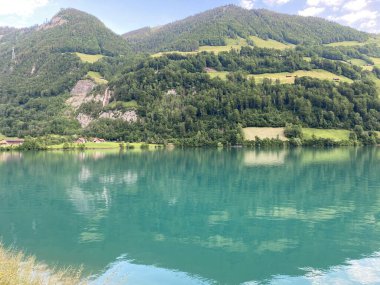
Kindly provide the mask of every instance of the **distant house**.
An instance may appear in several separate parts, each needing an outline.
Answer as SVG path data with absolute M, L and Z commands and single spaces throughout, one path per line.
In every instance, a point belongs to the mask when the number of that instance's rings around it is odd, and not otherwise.
M 24 143 L 24 139 L 19 139 L 15 138 L 17 139 L 7 139 L 4 141 L 8 144 L 6 145 L 22 145 Z
M 291 75 L 286 75 L 286 78 L 290 78 L 294 76 Z
M 78 138 L 75 143 L 79 144 L 83 144 L 87 142 L 85 138 Z
M 335 78 L 332 80 L 336 81 L 340 81 L 340 79 L 339 78 Z
M 6 140 L 1 140 L 0 142 L 0 146 L 7 146 L 8 144 Z
M 93 143 L 103 143 L 106 141 L 104 139 L 94 138 L 93 141 Z

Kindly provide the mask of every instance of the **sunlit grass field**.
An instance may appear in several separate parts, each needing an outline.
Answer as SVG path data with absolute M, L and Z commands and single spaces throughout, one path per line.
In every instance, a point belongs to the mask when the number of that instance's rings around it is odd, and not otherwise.
M 378 36 L 374 36 L 376 37 L 370 37 L 367 41 L 363 42 L 355 41 L 345 41 L 333 43 L 327 44 L 325 45 L 328 46 L 336 47 L 343 46 L 349 47 L 352 46 L 362 46 L 368 44 L 373 44 L 380 45 L 380 37 Z
M 95 81 L 95 83 L 100 84 L 106 84 L 109 82 L 103 78 L 99 72 L 89 71 L 87 74 L 88 78 L 89 77 Z
M 255 46 L 259 47 L 260 48 L 266 48 L 277 49 L 281 50 L 295 47 L 294 45 L 290 44 L 285 44 L 281 42 L 274 40 L 271 39 L 265 40 L 255 36 L 251 36 L 250 39 L 254 42 Z
M 103 55 L 99 54 L 93 55 L 87 54 L 76 52 L 75 54 L 80 58 L 82 62 L 93 63 L 97 62 L 99 60 L 104 57 Z
M 257 83 L 262 83 L 265 78 L 270 79 L 274 81 L 278 79 L 280 83 L 287 84 L 293 84 L 296 77 L 300 77 L 307 76 L 319 79 L 325 80 L 329 80 L 333 81 L 335 78 L 339 78 L 341 82 L 345 82 L 352 83 L 353 81 L 347 77 L 336 75 L 330 72 L 319 69 L 315 69 L 317 70 L 305 71 L 302 70 L 291 73 L 285 73 L 287 72 L 279 73 L 269 73 L 253 75 L 248 75 L 248 78 L 255 78 Z M 221 79 L 226 80 L 227 76 L 229 72 L 221 71 L 223 72 L 217 71 L 207 73 L 213 78 L 217 77 Z
M 312 139 L 314 134 L 316 138 L 331 139 L 336 141 L 349 140 L 349 136 L 350 132 L 349 130 L 333 129 L 325 129 L 307 128 L 303 128 L 302 131 L 305 139 Z M 269 138 L 278 138 L 282 140 L 286 140 L 284 133 L 284 128 L 257 127 L 249 127 L 243 129 L 244 138 L 247 140 L 254 140 L 257 135 L 260 139 Z
M 350 132 L 349 130 L 329 129 L 323 129 L 307 128 L 302 129 L 305 140 L 306 139 L 311 139 L 314 134 L 316 138 L 331 139 L 336 141 L 349 140 L 349 136 Z
M 249 75 L 249 77 L 253 77 L 256 81 L 260 83 L 261 82 L 266 78 L 271 79 L 274 81 L 278 79 L 281 83 L 288 84 L 293 84 L 295 80 L 296 77 L 302 77 L 306 76 L 315 78 L 323 80 L 329 80 L 333 82 L 334 78 L 339 78 L 341 82 L 353 83 L 351 82 L 354 82 L 350 79 L 346 77 L 337 75 L 327 71 L 320 69 L 317 69 L 308 71 L 301 70 L 291 73 L 271 73 L 255 75 Z M 290 76 L 292 77 L 287 77 Z

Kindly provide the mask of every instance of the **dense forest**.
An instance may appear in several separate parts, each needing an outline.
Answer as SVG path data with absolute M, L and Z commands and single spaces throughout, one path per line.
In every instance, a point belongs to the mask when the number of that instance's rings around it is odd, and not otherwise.
M 91 136 L 120 141 L 171 142 L 187 145 L 241 144 L 243 140 L 241 129 L 245 127 L 290 127 L 289 134 L 296 133 L 299 127 L 353 129 L 356 137 L 374 134 L 373 131 L 380 131 L 380 111 L 379 90 L 376 79 L 380 77 L 380 69 L 373 60 L 380 58 L 380 45 L 368 41 L 370 35 L 320 19 L 284 15 L 262 10 L 250 11 L 227 5 L 154 30 L 146 28 L 126 34 L 126 40 L 112 32 L 93 16 L 73 9 L 62 10 L 50 21 L 40 26 L 22 29 L 1 28 L 0 44 L 0 133 L 7 136 L 34 137 L 50 134 Z M 103 83 L 97 83 L 92 95 L 109 89 L 112 93 L 108 107 L 98 101 L 87 100 L 75 111 L 66 103 L 72 89 L 79 80 L 87 78 L 90 71 L 102 77 Z M 245 39 L 248 45 L 222 52 L 202 52 L 191 54 L 175 53 L 150 56 L 147 52 L 171 50 L 194 50 L 203 45 L 216 46 L 238 37 Z M 250 35 L 297 45 L 286 49 L 260 48 L 249 42 Z M 132 122 L 126 120 L 100 116 L 106 112 L 115 111 L 122 113 L 130 111 L 135 113 L 138 118 Z M 292 75 L 293 72 L 317 71 L 332 73 L 334 80 Z M 292 78 L 292 82 L 286 84 L 278 79 L 255 80 L 255 75 L 283 73 Z M 355 40 L 361 43 L 353 46 L 331 46 L 322 44 L 344 40 Z M 97 61 L 87 62 L 80 59 L 75 52 L 100 56 Z M 92 120 L 85 128 L 77 120 L 77 115 L 85 115 Z
M 358 124 L 369 130 L 380 130 L 380 105 L 375 86 L 372 81 L 366 79 L 363 72 L 363 79 L 352 84 L 324 81 L 307 77 L 296 78 L 294 84 L 282 84 L 268 80 L 258 83 L 246 76 L 256 58 L 259 67 L 261 61 L 266 61 L 265 68 L 273 68 L 272 72 L 297 69 L 297 62 L 313 69 L 313 64 L 301 61 L 299 56 L 282 57 L 279 64 L 276 57 L 262 57 L 260 53 L 272 51 L 255 48 L 245 48 L 238 53 L 234 51 L 217 55 L 206 53 L 185 57 L 177 54 L 148 59 L 124 70 L 118 78 L 109 84 L 115 89 L 114 101 L 137 101 L 138 111 L 141 118 L 140 122 L 134 125 L 102 119 L 95 122 L 87 130 L 88 135 L 98 135 L 110 139 L 118 138 L 122 139 L 145 140 L 160 142 L 172 138 L 176 138 L 190 144 L 202 144 L 231 141 L 235 143 L 240 140 L 239 127 L 255 126 L 262 127 L 272 126 L 283 127 L 287 124 L 297 124 L 307 127 L 352 129 Z M 231 71 L 226 80 L 213 79 L 204 71 L 205 67 Z

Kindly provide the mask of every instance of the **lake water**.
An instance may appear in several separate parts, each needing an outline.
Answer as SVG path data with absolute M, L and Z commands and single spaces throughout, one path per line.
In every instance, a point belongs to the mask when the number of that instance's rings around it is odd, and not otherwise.
M 50 265 L 77 266 L 83 264 L 86 274 L 92 274 L 91 284 L 277 284 L 380 284 L 380 148 L 340 148 L 327 150 L 304 149 L 260 151 L 239 149 L 227 150 L 185 150 L 115 153 L 100 152 L 68 153 L 0 153 L 0 238 L 6 246 L 14 246 L 36 256 L 38 260 Z

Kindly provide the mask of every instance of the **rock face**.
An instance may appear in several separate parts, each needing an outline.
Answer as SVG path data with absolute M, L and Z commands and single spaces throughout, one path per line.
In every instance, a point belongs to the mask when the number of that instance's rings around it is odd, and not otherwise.
M 81 113 L 80 112 L 76 118 L 80 124 L 82 128 L 86 128 L 94 119 L 91 116 Z
M 51 21 L 45 24 L 40 25 L 37 29 L 38 30 L 45 30 L 53 28 L 64 24 L 67 23 L 67 20 L 60 18 L 62 17 L 57 16 L 53 18 L 52 17 Z
M 138 116 L 135 110 L 131 110 L 124 112 L 119 111 L 115 110 L 116 111 L 110 111 L 101 113 L 99 117 L 99 118 L 118 119 L 122 119 L 123 121 L 130 122 L 130 123 L 137 122 L 138 118 Z
M 77 83 L 71 91 L 71 93 L 70 93 L 72 97 L 67 100 L 66 103 L 77 109 L 84 103 L 92 101 L 95 99 L 94 96 L 88 96 L 93 89 L 96 85 L 93 81 L 89 80 L 81 80 L 77 82 Z
M 71 91 L 71 97 L 65 102 L 76 110 L 78 110 L 82 104 L 89 102 L 101 102 L 103 107 L 108 106 L 113 94 L 111 90 L 107 87 L 103 94 L 90 95 L 96 85 L 93 81 L 89 80 L 79 80 Z M 102 111 L 97 118 L 102 119 L 120 119 L 126 122 L 132 123 L 137 122 L 138 116 L 135 110 L 129 110 L 124 112 L 117 110 Z M 90 123 L 97 119 L 89 115 L 82 113 L 78 113 L 76 118 L 83 128 L 88 127 Z

